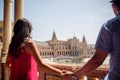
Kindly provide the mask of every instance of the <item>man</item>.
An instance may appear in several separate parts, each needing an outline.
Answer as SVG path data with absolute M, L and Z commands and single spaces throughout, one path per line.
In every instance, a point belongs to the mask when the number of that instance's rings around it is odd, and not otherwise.
M 110 68 L 108 74 L 104 80 L 120 80 L 120 0 L 114 0 L 110 1 L 112 4 L 112 6 L 114 13 L 116 16 L 112 19 L 108 21 L 104 24 L 103 25 L 98 36 L 95 46 L 95 50 L 96 50 L 94 55 L 93 56 L 82 68 L 77 70 L 77 71 L 74 72 L 73 77 L 77 76 L 78 77 L 87 75 L 88 73 L 94 70 L 100 66 L 101 64 L 102 66 L 102 64 L 106 58 L 109 53 L 110 57 Z

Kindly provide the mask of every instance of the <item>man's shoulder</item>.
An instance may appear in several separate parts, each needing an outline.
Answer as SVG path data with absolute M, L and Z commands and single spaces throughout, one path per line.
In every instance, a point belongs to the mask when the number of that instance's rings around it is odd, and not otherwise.
M 115 22 L 120 21 L 120 16 L 115 16 L 117 17 L 114 17 L 106 22 L 109 24 L 111 24 Z
M 109 29 L 113 27 L 115 27 L 115 26 L 120 24 L 120 16 L 117 16 L 107 21 L 104 25 Z

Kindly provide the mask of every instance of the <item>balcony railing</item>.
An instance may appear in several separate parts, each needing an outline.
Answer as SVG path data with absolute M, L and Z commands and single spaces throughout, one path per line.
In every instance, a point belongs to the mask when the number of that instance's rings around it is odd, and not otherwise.
M 103 80 L 103 79 L 107 73 L 108 71 L 108 67 L 107 66 L 103 66 L 103 65 L 94 71 L 85 76 L 81 77 L 79 80 Z M 39 80 L 63 80 L 61 76 L 60 78 L 60 76 L 55 74 L 47 73 L 41 70 L 38 70 L 39 74 Z M 76 64 L 78 65 L 72 64 L 49 64 L 52 66 L 62 70 L 67 70 L 74 71 L 79 68 L 83 66 L 85 64 L 79 64 L 81 65 Z M 2 75 L 1 64 L 0 67 L 0 80 L 2 80 Z
M 108 72 L 108 66 L 106 66 L 102 65 L 102 66 L 92 72 L 87 75 L 80 78 L 79 80 L 103 80 L 103 79 Z M 79 68 L 82 67 L 83 64 L 78 65 L 77 63 L 77 65 L 73 64 L 50 64 L 50 65 L 59 69 L 64 70 L 74 71 Z M 40 75 L 39 76 L 39 80 L 62 80 L 62 78 L 58 75 L 47 73 L 43 73 L 43 71 L 41 70 L 39 70 Z

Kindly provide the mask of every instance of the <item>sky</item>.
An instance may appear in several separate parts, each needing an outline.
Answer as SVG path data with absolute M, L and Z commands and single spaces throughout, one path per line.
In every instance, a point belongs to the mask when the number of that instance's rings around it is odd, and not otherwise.
M 72 36 L 76 36 L 79 40 L 81 43 L 84 34 L 86 38 L 86 39 L 89 44 L 95 44 L 99 31 L 102 25 L 108 20 L 114 17 L 114 16 L 111 5 L 109 2 L 111 0 L 24 0 L 24 17 L 28 19 L 29 19 L 32 24 L 33 28 L 32 35 L 33 39 L 39 41 L 44 41 L 51 40 L 53 32 L 55 31 L 56 35 L 58 40 L 63 40 L 68 41 L 66 40 L 74 37 Z M 3 0 L 0 0 L 0 20 L 3 20 Z M 14 0 L 12 2 L 12 21 L 14 21 L 14 16 L 13 18 L 14 12 Z

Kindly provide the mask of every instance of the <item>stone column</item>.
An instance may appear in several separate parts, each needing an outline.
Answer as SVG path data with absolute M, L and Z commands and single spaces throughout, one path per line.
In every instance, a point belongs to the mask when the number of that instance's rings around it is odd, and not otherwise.
M 14 0 L 14 21 L 15 23 L 17 19 L 22 18 L 23 18 L 24 14 L 24 0 Z
M 5 55 L 6 57 L 7 55 L 8 49 L 11 37 L 11 28 L 12 30 L 11 24 L 12 26 L 11 19 L 11 15 L 12 5 L 11 7 L 12 3 L 12 0 L 4 0 L 4 15 L 3 28 L 3 42 L 2 55 L 2 63 L 5 63 L 6 59 Z
M 2 56 L 1 66 L 2 64 L 2 80 L 8 80 L 8 76 L 6 67 L 5 66 L 6 59 L 8 51 L 8 49 L 11 37 L 11 27 L 12 29 L 11 25 L 12 25 L 11 21 L 11 17 L 12 5 L 12 0 L 4 0 L 4 15 L 3 28 L 3 42 L 2 53 L 1 58 Z

